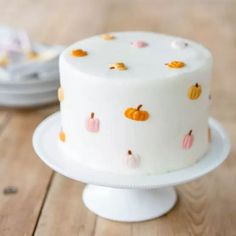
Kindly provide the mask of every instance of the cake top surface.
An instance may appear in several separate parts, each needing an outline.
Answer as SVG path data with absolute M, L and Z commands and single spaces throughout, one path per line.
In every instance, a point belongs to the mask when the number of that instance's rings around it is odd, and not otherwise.
M 93 36 L 93 37 L 82 40 L 66 48 L 62 54 L 60 59 L 60 63 L 66 63 L 82 73 L 98 78 L 107 79 L 164 79 L 168 77 L 176 78 L 186 73 L 201 69 L 206 65 L 211 65 L 211 55 L 209 51 L 201 45 L 192 41 L 182 38 L 149 32 L 115 32 L 109 34 Z

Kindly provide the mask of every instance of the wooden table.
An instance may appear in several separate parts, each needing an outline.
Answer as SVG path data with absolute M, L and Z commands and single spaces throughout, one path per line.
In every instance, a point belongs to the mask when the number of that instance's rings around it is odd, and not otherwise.
M 168 214 L 158 219 L 142 223 L 121 223 L 108 221 L 96 216 L 85 208 L 81 199 L 81 195 L 84 184 L 66 178 L 54 172 L 41 162 L 32 149 L 31 139 L 33 131 L 39 122 L 59 108 L 57 105 L 28 110 L 0 109 L 0 236 L 32 235 L 43 236 L 51 235 L 60 236 L 86 235 L 107 236 L 174 235 L 206 235 L 231 236 L 236 235 L 236 146 L 234 142 L 236 138 L 236 7 L 236 1 L 230 0 L 203 1 L 163 0 L 86 0 L 41 0 L 37 1 L 29 0 L 0 0 L 0 22 L 4 22 L 13 26 L 25 28 L 35 40 L 55 44 L 69 44 L 80 39 L 94 34 L 111 31 L 134 30 L 146 30 L 157 31 L 190 38 L 202 43 L 212 51 L 215 61 L 212 87 L 213 101 L 211 115 L 221 121 L 229 132 L 232 140 L 232 150 L 230 156 L 221 167 L 196 181 L 178 187 L 179 201 L 175 208 Z M 9 185 L 18 187 L 18 194 L 3 195 L 2 190 Z

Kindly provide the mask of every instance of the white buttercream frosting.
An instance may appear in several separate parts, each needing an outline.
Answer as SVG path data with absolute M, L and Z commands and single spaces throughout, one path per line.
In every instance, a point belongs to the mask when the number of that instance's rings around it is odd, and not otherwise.
M 191 165 L 204 155 L 208 146 L 207 134 L 208 130 L 209 83 L 211 76 L 212 59 L 209 51 L 202 46 L 189 40 L 155 33 L 141 32 L 124 32 L 122 33 L 110 33 L 114 37 L 110 40 L 105 40 L 99 35 L 78 42 L 65 49 L 61 56 L 60 61 L 61 86 L 64 92 L 64 99 L 61 103 L 61 121 L 62 128 L 66 135 L 66 141 L 60 144 L 67 154 L 77 159 L 79 163 L 95 169 L 111 172 L 133 174 L 155 174 L 162 173 Z M 131 119 L 124 114 L 128 108 L 136 108 L 142 103 L 141 111 L 147 111 L 149 115 L 147 119 L 142 120 Z M 132 169 L 125 165 L 123 159 L 129 149 L 140 157 L 139 168 Z M 99 131 L 89 133 L 87 121 L 93 112 L 99 124 Z M 183 149 L 182 144 L 183 140 L 191 129 L 194 142 L 189 149 Z M 71 51 L 81 49 L 87 52 L 86 56 L 78 57 L 72 56 Z M 110 69 L 110 65 L 114 63 L 124 63 L 126 70 Z M 182 68 L 171 68 L 166 64 L 176 61 L 185 63 Z M 196 84 L 202 88 L 199 96 L 200 87 L 189 94 L 189 89 Z M 173 42 L 184 42 L 180 48 L 173 47 Z M 89 127 L 95 127 L 93 121 L 89 120 Z M 140 42 L 146 43 L 144 48 Z M 134 43 L 141 46 L 133 47 Z

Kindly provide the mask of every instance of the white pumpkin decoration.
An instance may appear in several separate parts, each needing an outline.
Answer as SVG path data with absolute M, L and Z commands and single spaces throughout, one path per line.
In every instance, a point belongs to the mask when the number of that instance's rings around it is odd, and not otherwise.
M 129 167 L 130 168 L 135 169 L 133 168 L 138 168 L 140 164 L 140 160 L 139 156 L 133 154 L 131 150 L 128 150 L 128 153 L 126 154 L 124 159 L 125 165 Z
M 171 43 L 172 48 L 179 49 L 183 49 L 187 47 L 188 45 L 188 43 L 182 40 L 176 40 Z

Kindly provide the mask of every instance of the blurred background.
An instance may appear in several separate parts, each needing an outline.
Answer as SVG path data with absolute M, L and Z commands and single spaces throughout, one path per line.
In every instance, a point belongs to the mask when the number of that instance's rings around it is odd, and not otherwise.
M 212 173 L 192 183 L 178 186 L 179 204 L 167 215 L 159 219 L 138 224 L 125 224 L 107 221 L 97 217 L 88 211 L 81 202 L 81 193 L 84 185 L 68 179 L 53 172 L 36 157 L 32 148 L 31 141 L 33 132 L 38 123 L 50 114 L 58 110 L 59 107 L 54 98 L 51 105 L 19 109 L 1 106 L 0 113 L 0 235 L 128 235 L 235 235 L 236 229 L 236 191 L 235 187 L 236 175 L 236 91 L 236 0 L 230 0 L 87 0 L 0 0 L 0 24 L 14 28 L 25 30 L 32 42 L 42 43 L 46 45 L 63 47 L 81 39 L 97 34 L 113 31 L 138 30 L 154 31 L 188 38 L 203 44 L 212 52 L 214 60 L 214 67 L 212 85 L 212 100 L 211 115 L 220 121 L 226 128 L 230 135 L 232 143 L 231 155 L 224 164 Z M 13 194 L 8 194 L 10 187 L 14 187 Z M 0 95 L 2 86 L 0 77 Z M 58 81 L 58 76 L 52 77 Z M 54 96 L 57 91 L 54 87 Z

